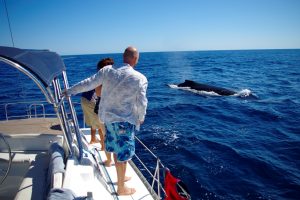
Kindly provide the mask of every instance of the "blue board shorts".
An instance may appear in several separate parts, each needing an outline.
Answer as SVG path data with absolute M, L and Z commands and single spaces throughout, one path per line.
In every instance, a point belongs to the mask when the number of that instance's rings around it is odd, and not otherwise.
M 116 154 L 117 156 L 117 161 L 122 162 L 127 161 L 131 159 L 135 153 L 135 143 L 134 139 L 135 131 L 135 125 L 131 124 L 127 122 L 116 122 L 114 123 L 109 123 L 105 124 L 106 128 L 105 145 L 105 149 L 107 152 L 111 152 Z

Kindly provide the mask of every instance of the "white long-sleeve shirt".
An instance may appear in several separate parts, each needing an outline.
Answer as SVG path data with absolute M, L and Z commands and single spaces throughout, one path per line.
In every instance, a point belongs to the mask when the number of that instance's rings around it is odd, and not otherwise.
M 98 71 L 96 74 L 76 84 L 72 87 L 67 90 L 68 94 L 72 95 L 93 89 L 100 85 L 102 85 L 101 99 L 98 114 L 101 120 L 105 123 L 124 122 L 128 122 L 135 125 L 138 130 L 139 128 L 140 122 L 144 120 L 146 114 L 146 110 L 148 101 L 146 97 L 146 93 L 148 82 L 145 76 L 139 72 L 135 70 L 130 65 L 126 64 L 122 67 L 117 69 L 112 68 L 112 66 L 107 66 Z

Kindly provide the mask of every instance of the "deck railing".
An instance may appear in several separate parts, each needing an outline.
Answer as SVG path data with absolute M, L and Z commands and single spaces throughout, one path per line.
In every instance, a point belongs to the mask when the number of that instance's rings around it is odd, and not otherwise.
M 152 194 L 156 194 L 157 195 L 156 199 L 164 199 L 168 196 L 164 188 L 164 174 L 161 174 L 162 171 L 163 173 L 167 170 L 168 170 L 157 156 L 136 136 L 135 137 L 136 141 L 143 146 L 143 147 L 156 161 L 156 163 L 154 171 L 152 173 L 151 170 L 146 166 L 150 164 L 145 164 L 142 160 L 138 155 L 138 153 L 137 152 L 134 156 L 139 162 L 145 170 L 152 180 L 148 181 L 149 183 L 152 182 L 150 188 L 149 188 Z M 184 199 L 191 199 L 191 197 L 188 192 L 182 185 L 178 184 L 177 185 L 180 189 L 180 194 L 183 198 Z M 141 170 L 141 168 L 138 169 Z
M 151 187 L 150 189 L 153 194 L 154 191 L 157 195 L 159 200 L 166 196 L 166 193 L 163 186 L 162 181 L 162 177 L 160 173 L 160 171 L 165 169 L 165 167 L 158 157 L 136 136 L 135 137 L 136 141 L 143 146 L 146 151 L 156 160 L 156 163 L 154 172 L 151 172 L 151 171 L 137 154 L 134 155 L 134 156 L 139 162 L 145 170 L 147 173 L 152 179 Z M 156 191 L 155 189 L 156 186 Z M 163 194 L 160 193 L 162 192 Z
M 47 103 L 46 101 L 36 101 L 32 102 L 20 102 L 8 103 L 4 104 L 5 116 L 6 120 L 14 119 L 27 118 L 37 118 L 44 117 L 42 118 L 49 117 L 54 117 L 57 115 L 53 112 L 54 113 L 46 113 L 45 106 Z M 21 113 L 17 106 L 23 105 L 25 110 L 26 114 L 19 114 Z M 13 111 L 11 110 L 15 111 L 15 114 L 10 115 L 9 112 L 9 111 Z
M 53 106 L 46 101 L 30 101 L 26 102 L 17 102 L 1 104 L 4 105 L 5 117 L 6 120 L 16 119 L 29 118 L 40 118 L 53 117 L 57 117 L 56 113 L 54 111 L 52 113 L 44 107 L 48 106 L 53 108 Z M 18 105 L 21 107 L 20 105 L 23 105 L 24 112 L 20 115 L 21 111 L 19 109 Z M 76 102 L 75 101 L 74 105 L 80 105 L 80 103 Z M 9 113 L 14 111 L 14 114 Z

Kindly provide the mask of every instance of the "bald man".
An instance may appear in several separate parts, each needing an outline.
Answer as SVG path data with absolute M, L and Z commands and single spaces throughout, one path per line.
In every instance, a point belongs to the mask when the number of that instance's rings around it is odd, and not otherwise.
M 115 162 L 118 180 L 118 186 L 117 191 L 118 195 L 130 195 L 136 192 L 135 188 L 130 188 L 125 185 L 125 181 L 128 179 L 125 175 L 126 171 L 127 161 L 131 159 L 135 153 L 135 147 L 134 136 L 136 131 L 144 121 L 148 100 L 147 102 L 146 93 L 148 82 L 145 76 L 133 68 L 138 64 L 139 57 L 139 53 L 137 49 L 131 46 L 126 48 L 123 54 L 123 59 L 124 65 L 118 68 L 108 67 L 101 68 L 98 73 L 76 84 L 64 93 L 68 95 L 72 95 L 93 89 L 102 84 L 101 101 L 99 107 L 99 118 L 104 122 L 106 127 L 105 146 L 105 151 L 113 153 Z

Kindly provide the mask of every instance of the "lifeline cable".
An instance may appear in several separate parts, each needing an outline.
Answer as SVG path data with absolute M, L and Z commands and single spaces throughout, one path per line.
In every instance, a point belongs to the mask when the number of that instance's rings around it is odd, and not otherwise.
M 12 33 L 10 22 L 9 18 L 8 11 L 6 3 L 6 0 L 3 0 L 6 12 L 8 22 L 10 33 L 11 38 L 13 46 L 14 47 L 15 47 Z

